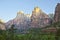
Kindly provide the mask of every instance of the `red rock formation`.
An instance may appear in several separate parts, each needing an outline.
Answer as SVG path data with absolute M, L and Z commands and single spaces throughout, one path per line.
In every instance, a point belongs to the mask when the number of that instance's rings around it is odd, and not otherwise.
M 6 30 L 6 28 L 5 23 L 0 22 L 0 30 Z
M 56 22 L 60 21 L 60 3 L 58 3 L 55 9 L 54 21 L 55 22 Z
M 43 12 L 40 8 L 37 7 L 33 9 L 35 10 L 32 11 L 31 22 L 31 27 L 43 27 L 49 23 L 49 16 Z
M 28 28 L 28 25 L 30 21 L 29 15 L 25 15 L 22 11 L 19 11 L 17 14 L 17 15 L 14 19 L 9 21 L 6 23 L 7 29 L 9 29 L 13 23 L 15 26 L 15 28 L 20 29 L 24 29 Z

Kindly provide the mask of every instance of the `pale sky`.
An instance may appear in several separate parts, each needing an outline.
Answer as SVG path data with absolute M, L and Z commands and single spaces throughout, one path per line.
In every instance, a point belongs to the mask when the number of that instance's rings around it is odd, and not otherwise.
M 47 14 L 52 13 L 54 13 L 55 9 L 57 3 L 60 3 L 60 0 L 0 0 L 0 19 L 2 19 L 6 21 L 10 20 L 16 17 L 18 11 L 24 11 L 25 14 L 32 14 L 32 9 L 33 11 L 34 7 L 38 6 L 40 8 Z

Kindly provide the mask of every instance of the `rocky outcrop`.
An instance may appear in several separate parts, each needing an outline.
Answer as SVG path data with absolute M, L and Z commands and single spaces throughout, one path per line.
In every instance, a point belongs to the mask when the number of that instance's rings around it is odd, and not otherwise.
M 6 30 L 6 27 L 4 21 L 0 19 L 0 30 Z
M 9 21 L 6 23 L 6 27 L 7 29 L 11 28 L 11 25 L 14 24 L 16 29 L 20 30 L 18 31 L 24 30 L 24 31 L 30 28 L 37 28 L 41 27 L 39 28 L 45 27 L 45 26 L 50 24 L 50 20 L 49 16 L 42 11 L 39 7 L 35 7 L 33 11 L 32 10 L 32 15 L 28 14 L 24 14 L 24 12 L 22 11 L 17 12 L 17 16 L 13 19 Z
M 14 24 L 16 29 L 21 30 L 25 30 L 29 28 L 30 19 L 29 15 L 25 15 L 22 11 L 18 11 L 20 12 L 17 12 L 17 16 L 12 20 L 9 21 L 5 24 L 8 26 L 6 26 L 8 30 L 10 28 L 12 24 Z
M 60 21 L 60 4 L 59 2 L 56 6 L 55 10 L 54 21 L 55 22 L 56 22 Z
M 39 7 L 35 7 L 33 11 L 32 10 L 31 22 L 31 27 L 35 27 L 35 28 L 39 27 L 43 27 L 49 24 L 50 20 L 49 16 L 42 11 Z

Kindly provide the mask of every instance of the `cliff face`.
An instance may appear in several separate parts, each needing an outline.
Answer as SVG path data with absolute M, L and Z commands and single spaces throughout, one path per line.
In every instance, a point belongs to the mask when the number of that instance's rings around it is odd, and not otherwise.
M 6 30 L 6 27 L 4 21 L 0 19 L 0 30 Z
M 43 27 L 49 24 L 50 20 L 49 16 L 43 12 L 40 8 L 37 7 L 36 6 L 32 12 L 31 21 L 31 27 Z
M 55 22 L 56 22 L 60 21 L 60 4 L 59 2 L 56 6 L 55 10 L 54 21 Z
M 26 15 L 21 11 L 20 10 L 17 14 L 17 15 L 14 19 L 9 21 L 6 23 L 7 27 L 7 29 L 11 27 L 12 24 L 14 24 L 16 29 L 25 29 L 29 28 L 30 19 L 31 18 Z
M 37 28 L 41 27 L 39 28 L 45 27 L 45 26 L 50 24 L 50 20 L 49 16 L 42 11 L 39 7 L 35 7 L 33 11 L 32 10 L 32 15 L 29 14 L 25 14 L 21 11 L 17 12 L 17 16 L 13 19 L 7 22 L 6 24 L 6 28 L 9 29 L 10 28 L 12 24 L 14 24 L 16 29 L 23 30 L 28 30 L 26 29 L 33 27 L 31 28 L 35 27 L 33 28 Z

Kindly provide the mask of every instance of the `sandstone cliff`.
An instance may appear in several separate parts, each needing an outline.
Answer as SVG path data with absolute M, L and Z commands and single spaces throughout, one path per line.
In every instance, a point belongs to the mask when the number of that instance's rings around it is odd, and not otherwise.
M 35 7 L 33 11 L 32 10 L 31 22 L 31 27 L 43 27 L 49 24 L 50 20 L 49 16 L 42 11 L 39 7 Z
M 0 20 L 0 30 L 6 30 L 5 22 L 1 19 Z
M 54 21 L 55 22 L 56 22 L 60 21 L 60 4 L 59 2 L 56 6 L 55 10 Z
M 7 22 L 6 25 L 7 29 L 9 29 L 10 28 L 12 24 L 14 24 L 16 29 L 21 30 L 25 30 L 29 28 L 30 21 L 30 17 L 27 15 L 25 15 L 22 11 L 18 11 L 20 12 L 17 12 L 17 16 L 13 19 Z

